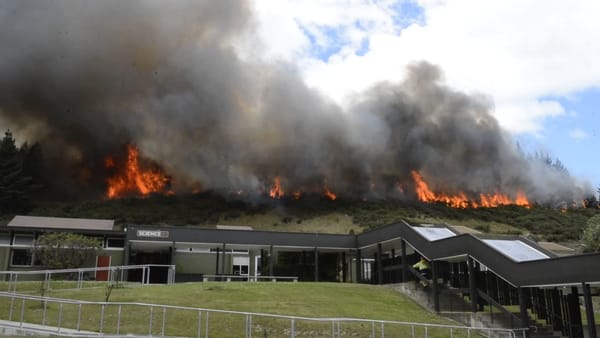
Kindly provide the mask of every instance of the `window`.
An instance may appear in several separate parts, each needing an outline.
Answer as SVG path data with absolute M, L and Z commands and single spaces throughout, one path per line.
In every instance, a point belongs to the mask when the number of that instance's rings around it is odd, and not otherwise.
M 233 268 L 233 275 L 248 275 L 249 270 L 247 269 L 249 268 L 248 265 L 234 265 Z
M 233 259 L 233 267 L 232 271 L 234 275 L 248 275 L 249 271 L 249 257 L 247 256 L 234 256 Z
M 25 249 L 13 249 L 12 252 L 11 265 L 14 266 L 32 266 L 33 264 L 33 254 L 31 250 Z
M 106 248 L 124 248 L 125 244 L 125 240 L 121 238 L 109 238 L 111 237 L 107 238 L 105 245 Z
M 13 240 L 13 245 L 16 246 L 25 246 L 32 247 L 34 243 L 34 240 L 33 235 L 25 234 L 15 234 Z

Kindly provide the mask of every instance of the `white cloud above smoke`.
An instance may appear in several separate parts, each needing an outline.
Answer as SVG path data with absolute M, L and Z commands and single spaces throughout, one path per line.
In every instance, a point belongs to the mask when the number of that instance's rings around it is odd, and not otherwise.
M 452 0 L 428 1 L 331 1 L 308 2 L 255 1 L 260 36 L 265 40 L 269 57 L 291 60 L 300 65 L 303 76 L 309 85 L 317 88 L 341 103 L 346 103 L 352 95 L 381 80 L 397 81 L 403 77 L 405 65 L 414 60 L 426 60 L 438 65 L 444 70 L 448 84 L 465 92 L 480 92 L 491 96 L 495 103 L 494 115 L 505 129 L 514 133 L 540 133 L 546 120 L 565 114 L 560 102 L 547 98 L 564 96 L 591 87 L 600 86 L 600 65 L 595 58 L 600 52 L 600 41 L 597 37 L 600 27 L 597 15 L 600 11 L 600 1 L 576 1 L 567 3 L 563 1 L 505 0 L 482 1 Z M 337 37 L 344 37 L 343 47 L 324 60 L 315 50 L 315 46 L 332 43 L 328 34 L 333 29 Z M 399 19 L 416 13 L 402 13 L 403 4 L 422 7 L 423 17 L 415 17 L 413 21 Z M 364 53 L 359 52 L 365 45 L 366 39 L 368 48 Z M 312 44 L 309 36 L 318 37 Z

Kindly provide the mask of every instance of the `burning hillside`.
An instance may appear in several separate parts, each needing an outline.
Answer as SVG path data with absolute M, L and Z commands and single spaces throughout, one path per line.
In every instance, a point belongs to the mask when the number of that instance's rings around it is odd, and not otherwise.
M 404 78 L 395 83 L 383 83 L 353 97 L 353 101 L 342 107 L 307 86 L 290 64 L 267 62 L 255 53 L 240 54 L 239 48 L 254 31 L 251 9 L 239 3 L 215 1 L 176 1 L 171 3 L 99 1 L 80 6 L 70 1 L 26 1 L 4 2 L 0 7 L 10 7 L 0 24 L 4 45 L 13 47 L 0 50 L 0 120 L 45 145 L 45 157 L 60 187 L 71 187 L 74 196 L 86 191 L 109 197 L 142 196 L 155 192 L 192 191 L 197 185 L 225 196 L 234 192 L 242 198 L 300 198 L 306 194 L 317 194 L 333 200 L 347 197 L 359 199 L 379 198 L 406 199 L 440 202 L 457 207 L 540 203 L 557 204 L 585 198 L 593 189 L 566 173 L 524 156 L 490 113 L 494 104 L 481 95 L 470 95 L 448 88 L 438 67 L 421 61 L 407 67 Z M 114 155 L 122 152 L 122 144 L 136 144 L 123 159 Z
M 454 194 L 440 193 L 434 193 L 418 172 L 412 170 L 412 175 L 415 182 L 415 191 L 419 200 L 428 203 L 443 203 L 454 208 L 490 208 L 509 205 L 515 205 L 527 208 L 532 207 L 525 194 L 521 191 L 517 191 L 516 196 L 514 199 L 505 194 L 497 192 L 492 194 L 479 193 L 477 197 L 468 197 L 466 193 L 460 192 Z
M 161 168 L 156 164 L 145 161 L 142 166 L 140 162 L 139 150 L 134 145 L 128 145 L 126 160 L 122 163 L 118 164 L 114 157 L 106 157 L 105 164 L 108 170 L 113 172 L 113 175 L 107 178 L 107 189 L 106 196 L 109 198 L 117 198 L 127 196 L 145 196 L 154 193 L 166 193 L 170 183 L 170 178 L 164 174 Z

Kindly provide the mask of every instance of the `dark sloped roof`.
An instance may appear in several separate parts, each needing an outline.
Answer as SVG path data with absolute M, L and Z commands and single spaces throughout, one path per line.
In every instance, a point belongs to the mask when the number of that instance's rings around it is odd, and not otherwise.
M 113 230 L 114 220 L 95 219 L 73 218 L 44 217 L 32 216 L 21 216 L 17 215 L 8 223 L 7 227 L 18 228 L 33 228 L 56 229 L 90 230 L 95 230 L 108 231 Z

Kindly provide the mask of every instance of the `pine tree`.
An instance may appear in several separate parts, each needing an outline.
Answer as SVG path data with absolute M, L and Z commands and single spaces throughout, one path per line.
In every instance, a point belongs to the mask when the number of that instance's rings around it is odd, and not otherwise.
M 11 132 L 8 130 L 0 142 L 0 211 L 20 211 L 28 207 L 30 203 L 30 196 L 34 187 L 31 177 L 25 174 L 23 168 L 23 163 Z

